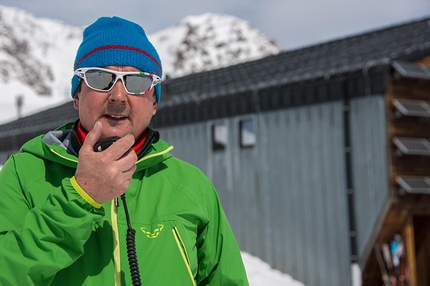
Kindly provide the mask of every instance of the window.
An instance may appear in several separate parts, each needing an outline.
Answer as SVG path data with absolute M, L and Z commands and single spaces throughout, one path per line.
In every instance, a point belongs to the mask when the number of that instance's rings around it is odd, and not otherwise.
M 255 131 L 254 120 L 252 119 L 249 119 L 245 120 L 241 120 L 240 123 L 240 146 L 243 148 L 248 148 L 252 147 L 256 145 L 256 136 Z
M 225 150 L 227 145 L 227 132 L 227 126 L 224 124 L 214 124 L 212 127 L 212 148 L 214 151 L 219 150 Z

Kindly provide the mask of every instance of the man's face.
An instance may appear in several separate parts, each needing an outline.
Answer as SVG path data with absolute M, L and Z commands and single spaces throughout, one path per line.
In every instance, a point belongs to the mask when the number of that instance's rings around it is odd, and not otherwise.
M 154 95 L 154 88 L 141 95 L 132 95 L 127 93 L 124 88 L 122 81 L 118 80 L 113 88 L 107 92 L 102 92 L 94 90 L 87 86 L 83 80 L 79 93 L 78 91 L 74 98 L 74 108 L 78 111 L 81 124 L 85 131 L 90 132 L 97 120 L 103 124 L 103 132 L 100 139 L 108 137 L 117 136 L 122 137 L 127 134 L 132 134 L 136 139 L 145 131 L 149 124 L 152 117 L 156 112 L 156 98 Z M 133 67 L 127 67 L 109 66 L 105 68 L 117 71 L 127 71 L 134 72 L 139 70 Z

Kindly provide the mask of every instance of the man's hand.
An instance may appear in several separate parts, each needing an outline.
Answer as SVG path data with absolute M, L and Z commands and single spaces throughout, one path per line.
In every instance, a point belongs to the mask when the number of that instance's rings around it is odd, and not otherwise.
M 79 152 L 79 159 L 75 176 L 77 182 L 84 191 L 93 199 L 100 204 L 109 201 L 122 195 L 130 185 L 132 176 L 136 169 L 137 156 L 132 147 L 134 143 L 134 136 L 129 134 L 115 142 L 107 149 L 101 152 L 95 152 L 93 149 L 102 134 L 102 123 L 97 121 L 93 129 L 88 134 Z

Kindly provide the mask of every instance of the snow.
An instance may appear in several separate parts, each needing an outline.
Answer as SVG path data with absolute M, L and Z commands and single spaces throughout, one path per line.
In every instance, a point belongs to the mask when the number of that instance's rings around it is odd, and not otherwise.
M 226 14 L 205 13 L 201 15 L 192 15 L 188 16 L 175 26 L 167 28 L 147 36 L 159 52 L 165 73 L 172 77 L 178 77 L 195 72 L 209 70 L 228 66 L 234 64 L 248 61 L 279 53 L 281 51 L 281 47 L 268 37 L 252 27 L 249 22 L 243 20 Z
M 362 272 L 360 267 L 357 263 L 353 263 L 351 266 L 352 280 L 352 286 L 361 286 L 362 284 Z
M 304 286 L 304 284 L 300 282 L 295 280 L 289 275 L 281 272 L 270 267 L 270 265 L 258 258 L 253 256 L 246 252 L 242 252 L 242 256 L 245 266 L 250 286 L 268 286 L 266 285 L 275 286 Z
M 0 100 L 1 104 L 0 115 L 0 123 L 6 122 L 17 119 L 18 114 L 16 106 L 16 98 L 21 95 L 23 100 L 21 115 L 25 116 L 60 104 L 71 100 L 70 91 L 70 83 L 73 72 L 73 63 L 75 54 L 82 37 L 82 29 L 66 25 L 59 21 L 47 19 L 36 18 L 25 11 L 14 8 L 0 6 L 1 18 L 0 43 L 2 47 L 9 47 L 9 49 L 20 48 L 18 56 L 14 57 L 4 49 L 0 49 L 0 61 L 3 69 L 0 75 Z M 52 90 L 50 95 L 38 95 L 35 88 L 25 83 L 29 78 L 34 80 L 34 84 L 45 86 Z
M 268 286 L 266 285 L 275 286 L 305 286 L 302 282 L 295 280 L 289 275 L 281 272 L 281 271 L 271 268 L 271 266 L 257 257 L 253 256 L 246 252 L 242 252 L 242 257 L 246 270 L 250 286 Z M 361 275 L 362 277 L 362 272 L 358 264 L 355 263 L 351 265 L 351 280 L 353 286 L 361 286 L 362 282 Z
M 70 84 L 73 73 L 73 64 L 76 52 L 82 39 L 82 32 L 85 27 L 77 27 L 69 26 L 60 21 L 35 17 L 25 11 L 19 9 L 0 5 L 0 124 L 15 120 L 19 117 L 16 102 L 19 95 L 23 100 L 20 115 L 25 116 L 71 101 Z M 207 13 L 202 15 L 188 16 L 176 25 L 147 36 L 159 52 L 163 66 L 164 73 L 172 77 L 182 76 L 190 73 L 218 68 L 267 56 L 281 52 L 281 47 L 268 37 L 252 27 L 248 22 L 229 15 Z M 50 95 L 41 95 L 36 92 L 44 89 L 51 90 Z

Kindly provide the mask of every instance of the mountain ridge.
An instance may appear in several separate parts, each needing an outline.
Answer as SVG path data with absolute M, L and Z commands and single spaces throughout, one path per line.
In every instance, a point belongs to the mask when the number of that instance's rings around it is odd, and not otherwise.
M 278 54 L 282 49 L 275 41 L 251 26 L 249 22 L 240 19 L 226 14 L 205 13 L 200 15 L 192 15 L 188 16 L 175 25 L 147 36 L 159 51 L 167 76 L 172 77 L 178 77 L 197 72 L 206 71 L 257 59 L 271 55 Z
M 16 119 L 19 113 L 24 116 L 62 103 L 71 99 L 70 92 L 70 83 L 73 72 L 73 64 L 77 49 L 82 39 L 83 27 L 74 27 L 57 20 L 44 18 L 37 18 L 25 11 L 17 8 L 0 5 L 0 88 L 2 92 L 0 96 L 1 107 L 0 118 L 0 123 Z M 279 53 L 282 49 L 276 42 L 254 28 L 246 21 L 224 14 L 206 13 L 198 16 L 191 15 L 186 17 L 176 25 L 164 29 L 158 32 L 147 35 L 158 51 L 163 65 L 164 78 L 180 77 L 193 73 L 211 70 L 252 60 Z M 22 101 L 21 110 L 17 110 L 18 99 Z

